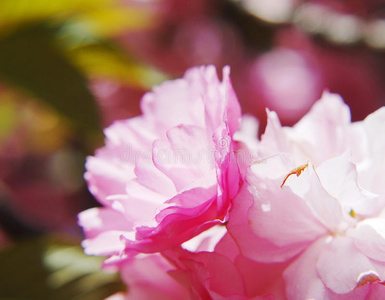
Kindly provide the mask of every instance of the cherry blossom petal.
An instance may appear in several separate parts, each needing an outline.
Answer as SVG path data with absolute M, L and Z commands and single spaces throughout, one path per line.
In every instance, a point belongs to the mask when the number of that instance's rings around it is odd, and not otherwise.
M 347 128 L 350 124 L 350 112 L 348 106 L 344 104 L 342 98 L 338 95 L 325 92 L 320 100 L 316 102 L 308 114 L 303 117 L 293 128 L 287 131 L 291 140 L 301 148 L 297 150 L 310 158 L 310 160 L 316 165 L 325 160 L 337 155 L 341 154 L 345 151 L 347 136 L 346 134 Z
M 169 300 L 176 300 L 188 298 L 188 292 L 170 276 L 168 274 L 169 271 L 173 270 L 173 266 L 168 263 L 164 258 L 159 255 L 150 255 L 144 256 L 135 259 L 128 260 L 121 268 L 122 280 L 127 284 L 128 288 L 127 294 L 125 300 L 146 300 L 150 299 Z
M 266 185 L 266 189 L 260 192 L 261 194 L 253 196 L 244 186 L 239 194 L 234 200 L 234 204 L 229 221 L 228 226 L 229 231 L 239 246 L 242 254 L 252 259 L 262 262 L 278 262 L 286 260 L 296 255 L 308 246 L 312 241 L 325 232 L 325 228 L 315 219 L 311 221 L 312 215 L 306 203 L 302 204 L 302 210 L 310 216 L 310 221 L 306 218 L 301 218 L 301 210 L 292 205 L 286 207 L 293 207 L 293 210 L 288 212 L 283 209 L 282 201 L 292 201 L 295 203 L 302 200 L 286 191 L 280 189 L 280 183 L 276 182 L 275 184 Z M 286 196 L 292 197 L 287 200 Z M 273 198 L 278 195 L 278 198 Z M 296 240 L 293 240 L 293 235 Z
M 341 237 L 335 237 L 320 254 L 316 265 L 317 271 L 323 283 L 332 291 L 339 294 L 344 294 L 353 291 L 356 287 L 362 275 L 371 272 L 378 275 L 378 272 L 368 257 L 363 254 L 356 247 L 352 239 Z
M 354 239 L 354 243 L 359 250 L 366 255 L 371 258 L 380 261 L 385 262 L 385 220 L 381 218 L 372 218 L 370 219 L 366 219 L 361 222 L 357 224 L 356 229 L 349 232 Z
M 354 213 L 363 216 L 370 216 L 378 214 L 378 211 L 384 207 L 384 201 L 381 201 L 378 196 L 363 189 L 357 184 L 357 171 L 355 165 L 350 162 L 350 156 L 348 152 L 346 152 L 338 157 L 323 162 L 317 169 L 317 173 L 325 189 L 344 206 L 346 212 L 354 211 Z

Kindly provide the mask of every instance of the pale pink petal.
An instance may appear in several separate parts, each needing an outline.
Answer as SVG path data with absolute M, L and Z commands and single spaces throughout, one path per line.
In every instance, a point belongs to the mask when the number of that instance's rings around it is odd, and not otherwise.
M 261 158 L 268 156 L 274 155 L 279 153 L 291 151 L 292 147 L 283 129 L 276 113 L 271 111 L 267 110 L 267 125 L 264 134 L 262 135 L 261 142 L 258 149 L 259 155 Z
M 285 179 L 294 168 L 298 167 L 295 162 L 293 158 L 290 154 L 282 153 L 277 154 L 258 159 L 253 162 L 250 167 L 250 172 L 246 174 L 246 179 L 255 177 L 259 178 L 258 183 L 255 179 L 253 183 L 263 187 L 265 180 L 281 180 L 280 186 L 284 184 Z
M 228 230 L 233 237 L 240 248 L 241 253 L 247 257 L 262 262 L 280 262 L 289 259 L 305 249 L 312 241 L 325 232 L 324 227 L 316 221 L 311 219 L 312 216 L 307 204 L 302 205 L 302 209 L 310 216 L 310 220 L 301 216 L 296 207 L 290 205 L 286 206 L 281 201 L 287 201 L 286 195 L 291 194 L 287 191 L 281 190 L 278 183 L 278 189 L 273 186 L 266 185 L 266 189 L 262 192 L 269 197 L 265 198 L 253 197 L 244 185 L 238 196 L 234 199 L 233 208 L 229 219 Z M 281 195 L 277 198 L 275 203 L 275 198 L 270 198 L 276 193 Z M 292 196 L 292 201 L 302 201 L 296 197 Z M 289 212 L 285 212 L 284 207 L 293 209 Z M 291 240 L 293 234 L 296 240 Z M 261 236 L 257 235 L 261 232 Z M 272 191 L 268 188 L 273 188 Z
M 219 89 L 219 96 L 224 98 L 227 100 L 226 103 L 221 103 L 224 114 L 223 118 L 224 118 L 226 124 L 228 124 L 229 130 L 229 135 L 233 136 L 240 126 L 241 108 L 237 97 L 231 83 L 230 74 L 230 66 L 224 67 L 222 72 L 223 78 L 222 82 Z M 219 117 L 219 123 L 221 120 Z M 211 107 L 210 105 L 206 107 Z
M 125 299 L 130 300 L 147 300 L 151 299 L 168 300 L 173 300 L 188 299 L 188 292 L 170 276 L 167 273 L 174 268 L 164 258 L 159 255 L 150 255 L 128 260 L 122 267 L 121 272 L 123 281 L 127 284 L 128 288 L 127 295 Z
M 370 145 L 371 154 L 373 159 L 378 160 L 382 162 L 385 155 L 383 150 L 385 146 L 384 135 L 383 129 L 385 125 L 385 107 L 383 107 L 371 114 L 363 121 L 363 125 L 369 141 Z
M 99 233 L 110 230 L 126 230 L 132 227 L 133 223 L 128 219 L 120 212 L 110 208 L 92 208 L 82 212 L 78 214 L 78 222 L 80 226 L 82 226 L 87 236 L 91 238 L 97 236 Z
M 135 197 L 131 197 L 127 195 L 119 195 L 108 197 L 112 208 L 123 213 L 126 218 L 130 220 L 135 227 L 140 226 L 155 226 L 156 224 L 153 217 L 157 212 L 160 205 L 156 198 L 152 198 L 149 196 L 153 195 L 158 196 L 158 195 L 149 190 L 145 190 L 142 186 L 136 185 L 138 186 L 137 190 L 143 191 L 142 198 L 138 195 Z M 133 183 L 129 185 L 133 187 Z M 138 199 L 141 201 L 138 204 Z
M 316 267 L 319 275 L 322 281 L 329 289 L 338 294 L 344 294 L 353 291 L 356 287 L 362 275 L 369 272 L 376 274 L 378 274 L 378 272 L 368 257 L 363 254 L 357 248 L 354 244 L 353 239 L 337 236 L 328 244 L 319 256 Z
M 373 218 L 369 219 L 366 219 L 361 222 L 357 224 L 356 229 L 349 231 L 349 236 L 354 237 L 354 242 L 356 246 L 362 253 L 371 258 L 380 261 L 385 262 L 385 219 L 381 218 Z
M 198 299 L 226 299 L 235 296 L 240 297 L 237 299 L 245 299 L 241 297 L 245 294 L 245 286 L 241 275 L 239 271 L 229 259 L 224 256 L 214 252 L 204 252 L 192 253 L 185 251 L 167 251 L 166 256 L 177 264 L 180 270 L 184 270 L 193 289 L 195 294 L 198 295 Z M 174 273 L 174 277 L 178 275 Z
M 106 204 L 105 200 L 108 195 L 115 194 L 124 194 L 125 183 L 135 177 L 134 170 L 135 164 L 140 159 L 146 158 L 146 151 L 151 150 L 151 140 L 155 136 L 143 127 L 143 121 L 138 118 L 133 118 L 130 122 L 124 121 L 115 121 L 109 128 L 105 129 L 106 141 L 106 146 L 96 151 L 95 157 L 87 157 L 85 178 L 88 184 L 90 190 L 96 198 L 104 204 Z
M 259 142 L 257 138 L 258 134 L 258 128 L 259 124 L 257 119 L 250 115 L 243 115 L 240 129 L 234 134 L 234 139 L 238 145 L 237 151 L 235 153 L 235 159 L 238 164 L 242 174 L 244 174 L 246 169 L 257 159 L 258 152 Z
M 79 225 L 82 226 L 87 237 L 82 243 L 82 245 L 85 249 L 85 253 L 91 255 L 108 255 L 117 254 L 124 249 L 124 243 L 121 239 L 122 235 L 127 233 L 132 228 L 133 224 L 121 213 L 115 210 L 108 208 L 92 208 L 82 212 L 78 215 L 79 221 Z
M 383 195 L 385 194 L 385 186 L 383 183 L 383 179 L 385 176 L 385 153 L 384 149 L 385 145 L 385 137 L 383 128 L 385 128 L 385 108 L 381 108 L 367 117 L 363 122 L 363 126 L 368 139 L 368 151 L 369 153 L 366 160 L 366 164 L 360 171 L 361 176 L 359 180 L 363 187 L 375 193 Z
M 327 193 L 327 192 L 322 185 L 316 172 L 312 164 L 309 162 L 307 167 L 302 172 L 299 176 L 290 176 L 285 183 L 284 188 L 288 187 L 293 193 L 304 199 L 311 209 L 313 213 L 321 223 L 331 231 L 337 231 L 343 215 L 342 207 L 338 200 Z M 305 215 L 302 216 L 306 218 Z
M 106 199 L 109 195 L 114 194 L 125 194 L 125 186 L 126 182 L 134 177 L 133 166 L 131 167 L 131 171 L 125 170 L 113 164 L 108 161 L 98 158 L 94 157 L 87 157 L 86 167 L 88 171 L 85 174 L 85 178 L 89 187 L 90 192 L 103 204 L 107 204 Z
M 284 277 L 286 289 L 286 295 L 288 299 L 325 299 L 324 295 L 326 290 L 324 284 L 319 276 L 317 272 L 316 265 L 317 260 L 324 247 L 325 242 L 325 238 L 322 238 L 314 243 L 303 253 L 296 259 L 290 265 L 284 272 L 283 278 Z
M 168 140 L 166 141 L 159 140 L 155 141 L 153 151 L 154 165 L 168 177 L 169 177 L 174 184 L 177 191 L 194 186 L 194 181 L 211 172 L 212 178 L 211 183 L 209 178 L 209 185 L 215 184 L 215 173 L 211 164 L 207 161 L 200 158 L 208 151 L 210 151 L 210 147 L 208 142 L 204 140 L 205 131 L 201 128 L 197 127 L 180 125 L 167 131 Z
M 127 234 L 127 231 L 108 230 L 100 233 L 96 237 L 89 239 L 85 239 L 82 243 L 82 247 L 84 248 L 84 252 L 88 255 L 93 255 L 104 256 L 117 255 L 125 249 L 125 243 L 123 242 L 121 237 L 125 234 Z
M 114 294 L 104 299 L 107 300 L 126 300 L 126 296 L 123 292 L 119 292 L 119 293 Z
M 139 160 L 136 165 L 134 170 L 136 175 L 135 182 L 140 183 L 144 187 L 153 191 L 154 192 L 164 196 L 168 198 L 173 197 L 177 192 L 173 183 L 169 177 L 168 177 L 156 167 L 153 163 L 152 153 L 151 151 L 149 160 Z
M 328 207 L 325 203 L 326 199 L 321 198 L 322 195 L 317 194 L 323 190 L 316 178 L 312 178 L 313 174 L 306 169 L 299 177 L 292 176 L 294 184 L 288 184 L 289 189 L 286 189 L 286 184 L 282 187 L 283 178 L 276 180 L 264 180 L 262 185 L 259 181 L 258 177 L 249 176 L 248 180 L 251 185 L 249 188 L 253 196 L 254 202 L 249 211 L 249 222 L 250 226 L 257 236 L 268 240 L 279 246 L 284 246 L 292 244 L 302 244 L 313 240 L 326 232 L 326 221 L 323 227 L 319 219 L 323 213 L 323 208 Z M 295 189 L 295 185 L 300 181 L 299 185 L 305 185 L 309 186 L 307 195 L 303 198 L 290 191 Z M 317 189 L 314 193 L 312 189 Z
M 348 137 L 346 133 L 347 128 L 350 124 L 350 112 L 348 106 L 344 104 L 340 96 L 325 92 L 320 101 L 316 102 L 308 114 L 304 117 L 291 129 L 287 131 L 292 141 L 299 146 L 298 151 L 309 157 L 316 166 L 324 160 L 328 159 L 341 154 L 346 151 L 346 142 Z
M 357 215 L 368 217 L 368 216 L 377 215 L 379 210 L 381 210 L 384 206 L 384 202 L 376 195 L 362 189 L 357 182 L 357 171 L 355 165 L 350 162 L 350 156 L 348 152 L 346 152 L 340 156 L 333 158 L 322 163 L 317 169 L 317 173 L 320 178 L 322 184 L 326 191 L 339 201 L 343 206 L 346 213 L 353 211 Z
M 222 239 L 227 232 L 226 226 L 221 225 L 217 225 L 205 231 L 191 239 L 185 242 L 181 246 L 182 248 L 191 252 L 198 252 L 202 251 L 213 252 L 217 245 Z
M 141 107 L 143 114 L 153 122 L 155 121 L 160 130 L 165 132 L 168 129 L 181 124 L 204 126 L 204 103 L 198 89 L 193 88 L 199 84 L 199 73 L 194 78 L 184 79 L 179 79 L 172 81 L 168 81 L 157 87 L 153 87 L 153 92 L 147 94 L 142 98 Z M 185 76 L 192 74 L 189 71 Z

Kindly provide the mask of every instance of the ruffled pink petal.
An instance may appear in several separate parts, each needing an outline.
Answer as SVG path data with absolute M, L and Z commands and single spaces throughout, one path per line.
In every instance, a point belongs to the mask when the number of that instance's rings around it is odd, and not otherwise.
M 182 248 L 191 252 L 198 252 L 203 251 L 212 252 L 218 248 L 216 247 L 220 241 L 222 241 L 223 237 L 227 234 L 227 230 L 225 226 L 221 224 L 221 225 L 214 226 L 189 240 L 181 245 Z M 221 252 L 215 251 L 219 254 Z
M 86 237 L 82 244 L 87 254 L 94 255 L 109 255 L 118 253 L 124 249 L 124 244 L 121 240 L 121 234 L 127 234 L 132 228 L 133 224 L 119 212 L 109 208 L 92 208 L 82 212 L 78 215 L 79 221 L 79 225 L 83 227 Z
M 316 266 L 317 260 L 324 247 L 325 239 L 323 238 L 314 243 L 303 253 L 285 270 L 283 275 L 285 282 L 287 299 L 325 299 L 325 293 L 326 289 L 324 284 L 317 272 Z
M 241 125 L 238 131 L 234 135 L 234 139 L 237 143 L 237 150 L 238 150 L 236 158 L 240 168 L 243 170 L 247 168 L 251 165 L 253 161 L 257 159 L 257 150 L 259 146 L 259 140 L 257 139 L 259 127 L 259 123 L 257 119 L 253 116 L 249 115 L 243 115 L 241 121 Z M 245 173 L 242 170 L 241 173 Z
M 164 258 L 159 255 L 150 255 L 128 260 L 121 268 L 122 279 L 128 286 L 127 294 L 125 299 L 130 300 L 147 300 L 151 299 L 168 300 L 173 300 L 188 299 L 188 292 L 170 276 L 168 274 L 169 271 L 173 270 L 173 266 L 168 263 Z
M 207 141 L 204 140 L 205 131 L 201 128 L 197 127 L 180 125 L 167 131 L 168 141 L 157 140 L 154 144 L 153 153 L 153 158 L 155 166 L 167 176 L 174 184 L 177 191 L 193 187 L 195 181 L 208 173 L 212 174 L 211 184 L 215 184 L 215 173 L 213 169 L 213 165 L 210 161 L 206 160 L 206 156 L 210 151 L 210 147 Z
M 258 148 L 259 156 L 263 158 L 263 157 L 270 156 L 280 153 L 290 152 L 292 147 L 291 144 L 287 138 L 284 130 L 282 127 L 278 117 L 276 113 L 271 111 L 267 110 L 267 125 L 264 133 L 262 136 L 260 144 Z
M 316 102 L 308 114 L 303 117 L 293 128 L 287 131 L 290 138 L 300 148 L 295 151 L 299 151 L 308 157 L 316 166 L 323 161 L 345 152 L 348 139 L 347 129 L 350 124 L 350 112 L 348 106 L 344 104 L 342 98 L 338 95 L 324 92 L 322 98 Z
M 363 274 L 372 273 L 379 274 L 375 267 L 369 259 L 369 258 L 359 251 L 355 245 L 353 240 L 349 238 L 337 236 L 330 242 L 320 254 L 316 265 L 317 271 L 322 281 L 329 289 L 338 294 L 343 294 L 351 292 L 355 289 Z
M 88 255 L 108 256 L 113 255 L 117 255 L 125 249 L 125 245 L 121 238 L 125 234 L 127 234 L 127 231 L 110 230 L 101 233 L 95 237 L 91 239 L 85 239 L 82 243 L 82 247 L 84 248 L 84 252 Z
M 225 112 L 224 119 L 229 128 L 229 133 L 232 138 L 235 133 L 239 128 L 241 121 L 241 108 L 239 102 L 232 85 L 230 77 L 230 66 L 224 67 L 222 72 L 223 74 L 223 78 L 220 89 L 221 93 L 221 96 L 225 98 L 227 102 L 224 110 Z
M 380 159 L 384 157 L 384 152 L 383 150 L 385 146 L 385 142 L 383 138 L 384 134 L 382 130 L 378 130 L 385 127 L 385 107 L 383 107 L 366 117 L 363 123 L 364 128 L 369 141 L 370 149 L 370 153 L 373 159 L 377 161 L 384 162 Z
M 159 132 L 166 132 L 168 129 L 181 124 L 194 125 L 204 127 L 204 102 L 202 98 L 201 87 L 199 86 L 203 84 L 206 85 L 210 83 L 202 81 L 201 83 L 200 71 L 195 69 L 186 71 L 185 78 L 166 82 L 157 87 L 154 87 L 152 92 L 145 95 L 141 102 L 141 108 L 144 115 L 151 122 L 155 122 Z
M 295 207 L 291 206 L 293 210 L 288 213 L 283 208 L 282 201 L 288 201 L 286 195 L 290 195 L 293 201 L 299 201 L 297 197 L 293 196 L 287 191 L 281 190 L 278 185 L 279 189 L 266 185 L 266 190 L 262 191 L 267 198 L 254 198 L 245 185 L 234 200 L 227 228 L 238 245 L 242 254 L 251 259 L 262 262 L 281 262 L 291 258 L 305 249 L 316 237 L 325 232 L 325 228 L 320 224 L 311 220 L 302 217 Z M 302 205 L 302 209 L 311 217 L 311 213 L 306 205 Z M 279 198 L 270 197 L 276 192 L 279 194 Z M 265 204 L 261 201 L 267 201 Z
M 125 239 L 127 249 L 131 249 L 147 253 L 162 251 L 168 248 L 175 247 L 217 224 L 221 224 L 221 220 L 216 219 L 217 213 L 215 202 L 216 195 L 213 198 L 198 206 L 189 208 L 177 207 L 170 207 L 159 213 L 163 215 L 159 218 L 157 227 L 150 227 L 144 226 L 136 228 L 136 235 L 135 239 Z
M 268 298 L 270 294 L 275 299 L 284 299 L 285 295 L 284 284 L 282 275 L 284 270 L 291 262 L 277 263 L 260 263 L 238 254 L 235 261 L 235 265 L 241 274 L 245 283 L 246 289 L 246 294 L 248 295 L 248 299 L 258 296 L 264 296 Z
M 123 194 L 125 189 L 125 184 L 135 177 L 134 168 L 136 163 L 141 159 L 146 159 L 146 151 L 151 150 L 151 143 L 154 138 L 154 134 L 150 131 L 145 129 L 143 121 L 139 116 L 128 121 L 117 121 L 105 130 L 106 140 L 106 146 L 96 151 L 95 157 L 87 157 L 85 178 L 88 184 L 90 190 L 97 199 L 102 203 L 106 205 L 106 197 L 113 194 Z
M 293 183 L 288 185 L 290 189 L 286 189 L 286 185 L 281 187 L 283 179 L 273 180 L 264 180 L 263 184 L 258 183 L 259 177 L 253 177 L 251 173 L 248 180 L 251 185 L 250 189 L 254 200 L 248 215 L 249 221 L 249 225 L 258 237 L 266 239 L 278 246 L 284 247 L 293 244 L 303 244 L 313 240 L 318 236 L 326 232 L 326 226 L 321 224 L 319 215 L 323 213 L 322 208 L 328 204 L 318 193 L 322 191 L 319 182 L 310 176 L 310 171 L 305 170 L 299 177 L 292 175 Z M 308 194 L 304 197 L 299 196 L 292 192 L 297 184 L 305 186 L 309 186 Z M 318 207 L 321 212 L 316 211 Z M 322 201 L 319 205 L 318 201 Z
M 310 161 L 299 176 L 293 175 L 288 178 L 285 182 L 284 188 L 288 187 L 294 194 L 299 196 L 303 201 L 307 203 L 312 212 L 316 217 L 318 221 L 322 223 L 325 227 L 332 231 L 337 231 L 342 220 L 343 214 L 342 207 L 336 198 L 332 197 L 323 187 L 315 170 Z M 299 208 L 300 204 L 293 203 L 293 207 Z M 308 218 L 304 213 L 301 218 Z
M 379 198 L 378 196 L 363 189 L 357 184 L 357 173 L 356 166 L 350 162 L 350 156 L 348 152 L 346 152 L 340 156 L 333 158 L 322 163 L 317 169 L 317 173 L 320 178 L 322 184 L 326 191 L 339 201 L 343 206 L 345 212 L 350 213 L 353 211 L 355 215 L 358 215 L 362 217 L 366 217 L 376 215 L 384 206 L 384 199 Z
M 107 300 L 125 300 L 127 299 L 125 293 L 121 292 L 114 294 L 104 299 Z
M 349 236 L 353 237 L 355 246 L 364 254 L 372 259 L 380 261 L 385 262 L 385 219 L 381 218 L 372 218 L 370 219 L 366 219 L 361 222 L 357 224 L 355 230 L 349 231 Z
M 139 185 L 137 185 L 137 190 L 143 191 L 143 196 L 136 195 L 135 197 L 131 197 L 127 195 L 118 195 L 109 197 L 109 201 L 112 203 L 111 207 L 116 210 L 122 212 L 126 218 L 130 220 L 135 227 L 142 226 L 157 226 L 153 216 L 158 212 L 159 205 L 159 201 L 157 201 L 160 196 L 146 189 Z M 154 198 L 149 197 L 154 194 Z M 131 183 L 130 186 L 134 186 Z M 138 203 L 138 198 L 140 200 Z
M 385 186 L 383 183 L 383 179 L 385 176 L 385 141 L 383 128 L 385 128 L 385 108 L 381 108 L 367 117 L 362 123 L 367 137 L 368 149 L 368 153 L 365 163 L 360 171 L 360 184 L 365 188 L 373 192 L 381 195 L 385 195 Z
M 385 299 L 385 287 L 384 283 L 377 283 L 370 286 L 370 294 L 368 298 L 368 300 Z
M 90 192 L 103 204 L 107 205 L 106 199 L 109 195 L 114 194 L 125 194 L 125 186 L 126 182 L 134 177 L 134 168 L 135 167 L 131 166 L 131 171 L 128 171 L 129 167 L 125 170 L 122 168 L 113 164 L 106 160 L 95 157 L 88 157 L 86 164 L 87 171 L 84 176 L 87 182 Z
M 131 222 L 120 212 L 110 208 L 92 208 L 82 212 L 78 216 L 78 221 L 79 225 L 83 227 L 85 233 L 88 238 L 92 238 L 98 235 L 99 233 L 110 230 L 128 230 L 132 227 L 133 223 Z
M 140 183 L 144 187 L 164 196 L 167 198 L 173 197 L 177 192 L 173 183 L 169 177 L 168 177 L 156 167 L 153 163 L 152 152 L 149 152 L 149 160 L 142 160 L 138 161 L 135 167 L 135 176 L 136 174 L 135 182 Z
M 246 292 L 242 276 L 239 271 L 229 259 L 222 255 L 212 252 L 204 252 L 192 253 L 185 251 L 178 251 L 167 251 L 165 254 L 169 259 L 173 261 L 178 265 L 178 269 L 183 270 L 194 290 L 193 294 L 197 295 L 199 299 L 234 299 L 230 297 L 238 297 L 238 299 L 245 299 Z M 180 275 L 180 273 L 173 275 L 175 276 Z

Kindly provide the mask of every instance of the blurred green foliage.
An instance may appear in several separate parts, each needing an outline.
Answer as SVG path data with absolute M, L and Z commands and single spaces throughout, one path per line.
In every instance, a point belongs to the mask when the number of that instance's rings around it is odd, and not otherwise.
M 33 94 L 37 98 L 44 101 L 52 106 L 64 115 L 72 120 L 77 126 L 90 132 L 95 131 L 100 131 L 100 123 L 97 109 L 93 97 L 86 87 L 87 83 L 85 78 L 76 68 L 71 65 L 62 53 L 55 47 L 54 40 L 54 35 L 52 30 L 42 25 L 32 27 L 28 27 L 4 38 L 0 42 L 0 77 L 13 84 L 13 85 Z
M 87 256 L 83 254 L 83 250 L 79 245 L 80 241 L 63 238 L 53 237 L 38 238 L 40 239 L 27 240 L 0 252 L 0 264 L 1 268 L 0 277 L 0 300 L 11 299 L 51 300 L 66 300 L 70 299 L 87 300 L 94 300 L 103 299 L 119 291 L 123 291 L 125 287 L 120 281 L 117 274 L 111 274 L 103 273 L 100 268 L 103 259 L 99 257 Z
M 107 78 L 126 85 L 147 88 L 162 81 L 165 77 L 153 69 L 135 61 L 113 41 L 113 37 L 123 31 L 142 30 L 151 26 L 153 11 L 144 5 L 123 4 L 115 0 L 39 0 L 35 1 L 25 0 L 2 0 L 0 4 L 0 80 L 18 90 L 52 108 L 67 119 L 75 131 L 83 138 L 89 139 L 92 145 L 101 140 L 101 118 L 95 99 L 88 89 L 89 81 L 95 78 Z
M 98 35 L 108 36 L 126 30 L 141 29 L 151 25 L 150 19 L 151 11 L 140 5 L 120 5 L 121 1 L 113 0 L 36 0 L 32 1 L 28 0 L 2 0 L 0 3 L 0 29 L 3 34 L 21 25 L 48 20 L 55 23 L 69 22 L 74 23 L 81 23 Z

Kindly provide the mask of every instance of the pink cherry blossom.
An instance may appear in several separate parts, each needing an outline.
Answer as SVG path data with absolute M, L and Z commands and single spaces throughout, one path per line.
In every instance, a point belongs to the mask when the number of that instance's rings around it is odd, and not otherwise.
M 103 206 L 82 212 L 79 216 L 80 225 L 84 228 L 86 239 L 83 243 L 87 254 L 115 256 L 110 261 L 139 253 L 154 253 L 178 245 L 214 225 L 226 221 L 231 200 L 238 192 L 241 179 L 238 166 L 230 157 L 238 147 L 232 138 L 240 124 L 240 108 L 229 78 L 229 67 L 223 68 L 223 80 L 219 81 L 214 66 L 193 68 L 187 71 L 184 78 L 166 82 L 143 97 L 141 104 L 143 115 L 127 120 L 117 121 L 105 130 L 106 145 L 87 160 L 85 177 L 92 193 Z
M 229 218 L 228 228 L 244 256 L 259 263 L 265 263 L 267 271 L 270 264 L 291 262 L 282 274 L 285 287 L 285 299 L 382 299 L 385 295 L 385 288 L 382 284 L 385 280 L 385 190 L 383 181 L 385 169 L 384 151 L 385 147 L 385 108 L 380 109 L 361 122 L 351 123 L 349 110 L 340 97 L 326 92 L 322 98 L 301 121 L 291 128 L 282 128 L 275 112 L 268 112 L 268 125 L 258 147 L 258 157 L 249 168 L 242 191 L 234 201 L 234 205 Z

